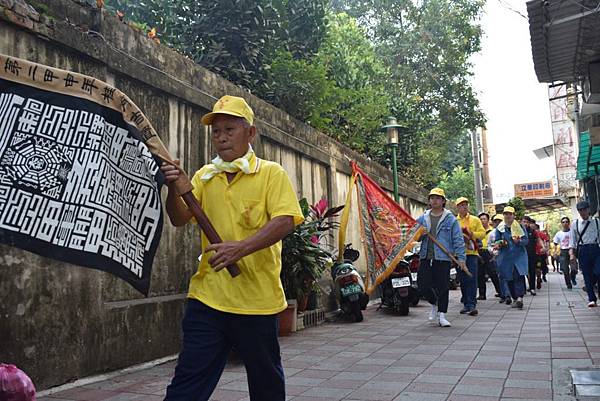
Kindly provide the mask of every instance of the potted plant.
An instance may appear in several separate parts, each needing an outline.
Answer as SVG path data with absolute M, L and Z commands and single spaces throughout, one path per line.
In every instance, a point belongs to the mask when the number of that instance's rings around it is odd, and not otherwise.
M 305 218 L 304 222 L 296 226 L 293 232 L 288 235 L 283 239 L 282 256 L 282 267 L 281 278 L 287 299 L 297 299 L 298 311 L 303 311 L 306 307 L 308 296 L 311 291 L 319 291 L 318 280 L 326 269 L 332 265 L 334 257 L 331 250 L 327 249 L 323 243 L 327 236 L 333 237 L 332 230 L 338 227 L 339 223 L 332 221 L 331 218 L 336 216 L 342 210 L 343 206 L 328 208 L 328 200 L 322 199 L 314 205 L 309 205 L 305 197 L 299 201 Z

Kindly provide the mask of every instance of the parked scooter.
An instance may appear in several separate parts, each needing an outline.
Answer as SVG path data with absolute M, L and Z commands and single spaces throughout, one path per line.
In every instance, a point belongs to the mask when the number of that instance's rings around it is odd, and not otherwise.
M 412 253 L 400 261 L 396 266 L 391 274 L 381 284 L 381 303 L 379 308 L 384 307 L 392 308 L 396 312 L 403 316 L 408 315 L 411 303 L 415 306 L 419 301 L 419 296 L 418 287 L 413 286 L 413 276 L 411 270 L 411 264 L 414 259 Z
M 342 311 L 344 315 L 349 316 L 356 322 L 361 322 L 363 319 L 362 310 L 366 309 L 369 298 L 365 292 L 365 286 L 362 278 L 353 264 L 359 257 L 360 253 L 351 247 L 351 244 L 346 244 L 343 255 L 343 262 L 337 262 L 331 267 L 331 272 L 337 297 Z
M 419 247 L 417 245 L 412 252 L 407 252 L 407 256 L 405 256 L 405 260 L 408 260 L 409 264 L 409 268 L 411 273 L 412 284 L 413 288 L 418 289 L 418 273 L 420 265 L 419 251 Z M 450 290 L 456 290 L 458 286 L 457 273 L 457 268 L 453 263 L 450 270 L 449 287 Z M 411 306 L 416 306 L 418 303 L 418 299 L 413 305 L 411 302 Z M 423 298 L 419 291 L 419 299 Z

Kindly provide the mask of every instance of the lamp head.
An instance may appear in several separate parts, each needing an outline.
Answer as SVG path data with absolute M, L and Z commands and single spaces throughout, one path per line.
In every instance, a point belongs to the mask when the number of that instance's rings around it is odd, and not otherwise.
M 389 145 L 394 145 L 399 143 L 399 129 L 405 128 L 403 126 L 398 124 L 395 117 L 388 117 L 386 124 L 380 128 L 380 132 L 386 132 L 387 136 L 387 141 Z

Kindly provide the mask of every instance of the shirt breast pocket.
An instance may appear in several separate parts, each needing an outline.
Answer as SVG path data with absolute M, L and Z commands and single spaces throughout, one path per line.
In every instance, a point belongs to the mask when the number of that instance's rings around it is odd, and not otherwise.
M 248 229 L 256 229 L 260 228 L 264 224 L 266 220 L 265 211 L 264 207 L 259 200 L 243 199 L 241 203 L 242 208 L 239 222 L 242 227 Z

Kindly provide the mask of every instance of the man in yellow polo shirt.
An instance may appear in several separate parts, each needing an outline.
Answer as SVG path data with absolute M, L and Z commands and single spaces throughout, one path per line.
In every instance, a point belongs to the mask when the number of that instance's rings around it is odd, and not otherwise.
M 224 95 L 215 105 L 212 112 L 203 116 L 202 123 L 212 126 L 211 139 L 218 156 L 194 174 L 192 179 L 193 193 L 223 240 L 220 244 L 210 245 L 203 232 L 201 238 L 203 252 L 198 270 L 191 279 L 183 325 L 183 347 L 178 359 L 174 377 L 167 389 L 165 401 L 203 401 L 209 399 L 223 371 L 230 350 L 233 346 L 244 361 L 247 371 L 250 397 L 251 401 L 285 401 L 284 375 L 280 355 L 277 313 L 288 307 L 280 280 L 281 262 L 281 239 L 304 219 L 289 178 L 281 166 L 276 163 L 257 158 L 251 146 L 257 132 L 253 124 L 254 114 L 243 98 Z M 192 220 L 192 215 L 171 185 L 180 175 L 174 166 L 164 164 L 161 168 L 169 185 L 166 208 L 173 226 L 181 226 Z M 241 274 L 234 278 L 223 268 L 234 263 L 240 267 Z
M 461 301 L 464 306 L 460 313 L 474 316 L 478 314 L 476 307 L 477 303 L 476 295 L 477 289 L 477 281 L 478 253 L 479 243 L 485 236 L 485 230 L 479 218 L 469 214 L 469 200 L 465 197 L 461 197 L 456 200 L 458 214 L 457 219 L 462 229 L 466 250 L 466 264 L 469 271 L 472 275 L 471 277 L 467 276 L 463 271 L 458 272 L 461 290 Z

